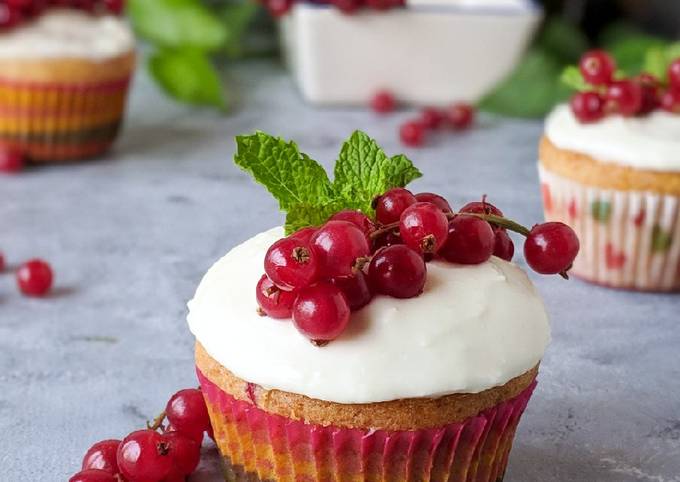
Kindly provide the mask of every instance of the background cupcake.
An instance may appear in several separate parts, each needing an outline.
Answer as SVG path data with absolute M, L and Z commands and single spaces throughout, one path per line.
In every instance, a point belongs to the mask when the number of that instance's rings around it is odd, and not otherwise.
M 107 150 L 115 139 L 123 116 L 130 79 L 135 64 L 134 37 L 126 22 L 118 16 L 122 8 L 122 1 L 93 2 L 93 8 L 88 10 L 72 8 L 47 8 L 37 11 L 34 5 L 23 8 L 4 5 L 6 22 L 0 31 L 0 143 L 6 148 L 18 150 L 30 160 L 36 162 L 66 161 L 96 156 Z
M 559 220 L 572 225 L 581 240 L 581 251 L 574 264 L 573 273 L 587 280 L 612 287 L 645 290 L 673 291 L 680 289 L 680 119 L 677 114 L 680 104 L 680 61 L 673 62 L 666 76 L 657 78 L 647 74 L 636 78 L 613 80 L 614 63 L 605 52 L 592 52 L 583 57 L 581 68 L 583 79 L 591 84 L 572 99 L 571 106 L 563 105 L 556 108 L 547 119 L 539 155 L 545 215 L 548 220 Z

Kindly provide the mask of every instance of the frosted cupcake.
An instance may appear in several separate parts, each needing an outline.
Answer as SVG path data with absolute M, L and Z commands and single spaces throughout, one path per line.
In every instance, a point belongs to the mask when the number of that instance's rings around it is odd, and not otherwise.
M 661 81 L 647 77 L 617 81 L 597 90 L 577 94 L 570 105 L 559 105 L 547 119 L 539 154 L 539 165 L 546 219 L 564 221 L 574 228 L 583 244 L 579 255 L 571 272 L 587 280 L 612 287 L 642 290 L 675 291 L 680 288 L 680 117 L 674 112 L 680 104 L 674 100 L 678 95 L 671 76 Z M 663 84 L 670 86 L 665 93 L 660 93 Z
M 106 151 L 116 138 L 124 112 L 129 83 L 135 64 L 134 37 L 126 22 L 121 17 L 103 8 L 90 12 L 68 8 L 48 8 L 26 22 L 0 28 L 0 143 L 5 148 L 16 149 L 33 162 L 52 162 L 94 157 Z
M 225 461 L 227 481 L 285 480 L 434 480 L 495 482 L 502 480 L 517 425 L 535 386 L 539 364 L 551 334 L 542 300 L 524 272 L 510 261 L 514 250 L 505 228 L 522 230 L 485 201 L 469 205 L 454 214 L 444 198 L 430 193 L 413 194 L 399 186 L 420 175 L 405 157 L 396 155 L 390 162 L 367 136 L 357 132 L 343 147 L 332 188 L 321 167 L 289 143 L 261 134 L 239 138 L 236 162 L 268 187 L 288 213 L 286 235 L 281 227 L 264 232 L 235 247 L 206 273 L 189 305 L 188 323 L 196 338 L 196 367 L 219 449 Z M 302 227 L 327 216 L 322 205 L 295 207 L 294 202 L 322 193 L 337 208 L 348 193 L 369 215 L 350 209 L 340 210 L 320 227 Z M 351 164 L 365 166 L 363 182 L 345 169 Z M 555 272 L 564 270 L 574 257 L 552 267 Z M 541 256 L 529 247 L 529 256 L 535 265 Z M 288 173 L 285 180 L 269 174 L 275 171 Z M 527 248 L 536 234 L 527 234 Z M 384 193 L 371 204 L 375 191 Z

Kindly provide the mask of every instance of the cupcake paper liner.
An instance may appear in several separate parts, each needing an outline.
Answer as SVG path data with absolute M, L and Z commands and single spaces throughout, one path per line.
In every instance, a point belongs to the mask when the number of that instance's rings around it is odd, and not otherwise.
M 108 150 L 118 133 L 125 107 L 130 78 L 129 74 L 117 80 L 105 82 L 64 83 L 20 82 L 0 78 L 0 144 L 20 150 L 31 161 L 46 162 L 74 160 L 96 156 Z
M 580 240 L 581 247 L 571 272 L 577 276 L 591 282 L 611 287 L 647 291 L 680 291 L 680 197 L 651 192 L 613 190 L 584 185 L 557 175 L 539 166 L 545 216 L 547 220 L 564 222 L 575 230 Z
M 502 481 L 516 428 L 537 382 L 534 383 L 517 396 L 464 421 L 430 429 L 391 431 L 375 429 L 353 429 L 309 424 L 266 412 L 249 402 L 238 400 L 222 390 L 197 370 L 198 376 L 206 401 L 217 445 L 224 459 L 226 480 L 230 482 L 243 481 L 308 481 L 345 481 L 349 482 L 372 481 L 396 482 L 403 481 L 496 482 Z

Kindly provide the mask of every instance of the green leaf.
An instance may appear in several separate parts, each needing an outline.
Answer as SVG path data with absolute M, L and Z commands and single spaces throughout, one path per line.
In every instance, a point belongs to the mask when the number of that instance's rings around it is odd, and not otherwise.
M 285 225 L 285 233 L 289 234 L 308 226 L 319 226 L 323 224 L 335 213 L 348 207 L 341 202 L 337 201 L 331 201 L 320 205 L 293 205 L 288 208 Z
M 251 173 L 257 182 L 263 185 L 278 201 L 281 209 L 289 212 L 294 209 L 309 209 L 331 203 L 333 199 L 333 192 L 331 184 L 323 167 L 305 154 L 300 152 L 296 144 L 261 132 L 256 132 L 254 135 L 236 137 L 237 151 L 234 158 L 236 164 L 244 170 Z
M 546 23 L 536 43 L 539 46 L 557 60 L 563 63 L 574 63 L 578 61 L 583 52 L 589 48 L 588 40 L 577 26 L 559 17 L 552 17 Z
M 216 70 L 205 53 L 190 49 L 163 49 L 153 54 L 149 59 L 149 71 L 166 93 L 179 100 L 200 105 L 210 105 L 222 108 L 226 106 L 221 80 Z
M 661 252 L 667 251 L 671 247 L 672 241 L 672 237 L 670 233 L 663 230 L 660 225 L 654 225 L 652 233 L 652 251 L 656 253 Z
M 483 110 L 509 116 L 534 118 L 546 115 L 554 105 L 568 98 L 571 91 L 558 80 L 565 65 L 548 52 L 542 49 L 535 47 L 528 51 L 524 58 L 514 72 L 492 92 L 480 101 L 479 108 Z
M 194 48 L 210 51 L 217 50 L 223 46 L 227 38 L 227 29 L 217 16 L 203 5 L 199 0 L 129 0 L 128 5 L 128 11 L 134 28 L 141 37 L 162 47 L 171 48 Z
M 575 66 L 569 66 L 564 69 L 560 78 L 562 83 L 577 91 L 581 91 L 588 90 L 592 87 L 585 81 L 579 68 Z
M 374 198 L 392 188 L 404 186 L 413 180 L 422 176 L 420 172 L 404 154 L 389 158 L 375 141 L 361 131 L 355 131 L 348 140 L 344 143 L 335 166 L 334 189 L 345 202 L 347 206 L 368 213 L 372 213 L 371 203 Z
M 648 50 L 644 58 L 644 64 L 643 69 L 644 71 L 653 75 L 665 82 L 667 82 L 667 74 L 669 66 L 672 62 L 680 57 L 680 42 L 676 42 L 669 45 L 652 47 Z
M 611 203 L 606 201 L 594 201 L 591 205 L 591 214 L 594 219 L 599 222 L 604 224 L 608 223 L 611 217 L 611 212 L 612 210 Z
M 237 58 L 243 55 L 243 37 L 248 27 L 261 7 L 255 1 L 247 0 L 238 3 L 225 5 L 220 14 L 223 22 L 227 30 L 228 35 L 224 45 L 224 50 L 228 57 L 233 58 Z

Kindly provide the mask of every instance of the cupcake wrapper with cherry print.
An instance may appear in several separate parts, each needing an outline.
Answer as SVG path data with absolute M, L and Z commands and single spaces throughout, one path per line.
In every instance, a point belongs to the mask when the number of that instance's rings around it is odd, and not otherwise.
M 249 402 L 237 400 L 214 384 L 198 370 L 198 375 L 206 401 L 217 445 L 224 459 L 226 480 L 230 482 L 251 481 L 277 481 L 281 482 L 304 481 L 346 481 L 350 482 L 373 481 L 395 482 L 404 481 L 497 482 L 502 481 L 516 428 L 535 386 L 535 382 L 517 396 L 460 423 L 454 423 L 438 428 L 409 431 L 393 431 L 328 427 L 304 423 L 266 412 Z
M 36 162 L 52 162 L 74 160 L 93 157 L 107 151 L 117 136 L 125 108 L 130 78 L 128 74 L 116 80 L 78 83 L 50 82 L 31 82 L 0 79 L 0 144 L 18 149 L 30 160 Z
M 570 273 L 591 282 L 611 287 L 647 291 L 680 291 L 680 197 L 651 192 L 613 190 L 584 185 L 557 175 L 539 166 L 545 216 L 548 221 L 560 221 L 569 225 L 576 231 L 581 243 L 579 254 Z

